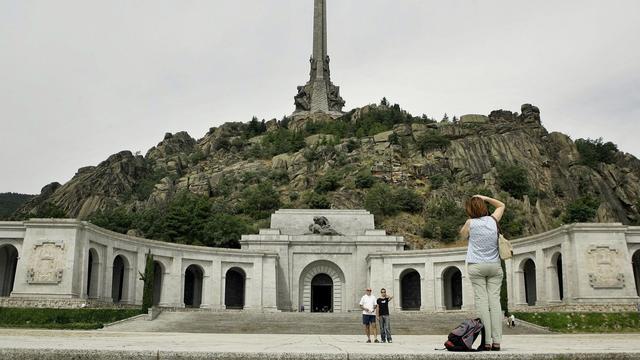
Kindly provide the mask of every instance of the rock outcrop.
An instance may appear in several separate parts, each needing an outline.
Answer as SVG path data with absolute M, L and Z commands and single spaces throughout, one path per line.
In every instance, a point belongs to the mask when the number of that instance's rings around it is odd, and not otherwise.
M 113 155 L 95 167 L 83 168 L 65 185 L 53 183 L 44 187 L 42 193 L 20 209 L 17 214 L 34 214 L 43 203 L 55 204 L 72 217 L 85 218 L 95 212 L 109 207 L 124 206 L 130 209 L 160 206 L 181 190 L 211 197 L 224 196 L 225 201 L 233 203 L 245 187 L 255 182 L 275 178 L 286 180 L 277 184 L 277 189 L 288 206 L 304 206 L 298 194 L 312 191 L 319 178 L 331 169 L 342 171 L 342 187 L 328 195 L 334 208 L 363 207 L 366 191 L 353 186 L 355 176 L 365 169 L 381 181 L 413 189 L 428 202 L 434 199 L 448 198 L 460 203 L 461 199 L 481 189 L 505 199 L 523 221 L 523 235 L 542 232 L 560 224 L 560 214 L 570 202 L 582 196 L 589 195 L 599 199 L 601 203 L 596 220 L 640 224 L 640 161 L 630 154 L 617 153 L 612 163 L 601 163 L 594 167 L 582 166 L 576 145 L 567 135 L 549 132 L 541 124 L 540 109 L 525 103 L 518 114 L 507 110 L 496 110 L 487 115 L 466 115 L 456 122 L 435 122 L 416 117 L 410 122 L 396 124 L 377 134 L 340 138 L 333 135 L 308 134 L 303 148 L 297 151 L 264 157 L 263 141 L 267 133 L 287 126 L 286 122 L 268 121 L 265 134 L 249 134 L 245 123 L 227 123 L 210 131 L 197 141 L 184 132 L 169 134 L 143 157 L 124 151 Z M 513 198 L 499 186 L 499 164 L 516 165 L 526 169 L 528 180 L 535 196 L 525 195 L 521 198 Z M 342 121 L 353 124 L 371 112 L 390 108 L 371 105 L 353 111 L 338 120 L 320 116 L 288 122 L 289 131 L 303 131 L 308 122 Z M 450 140 L 449 146 L 421 151 L 418 143 L 426 135 L 435 133 Z M 446 181 L 435 187 L 437 177 Z M 392 228 L 403 228 L 389 223 L 388 219 L 384 222 Z

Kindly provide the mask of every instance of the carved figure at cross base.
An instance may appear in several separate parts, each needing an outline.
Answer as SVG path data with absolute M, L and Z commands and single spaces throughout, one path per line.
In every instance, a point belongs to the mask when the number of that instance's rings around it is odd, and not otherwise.
M 328 235 L 334 235 L 343 236 L 331 227 L 327 218 L 323 216 L 315 216 L 313 219 L 314 223 L 309 226 L 309 230 L 311 234 Z

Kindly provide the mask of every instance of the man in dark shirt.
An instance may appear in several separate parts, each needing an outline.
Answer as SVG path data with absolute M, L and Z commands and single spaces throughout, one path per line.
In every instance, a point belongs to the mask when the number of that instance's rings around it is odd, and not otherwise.
M 389 302 L 394 297 L 387 294 L 385 289 L 383 287 L 381 290 L 381 297 L 376 300 L 377 304 L 376 310 L 378 319 L 379 320 L 381 339 L 382 343 L 389 342 L 387 343 L 392 343 L 392 339 L 391 332 L 389 314 Z

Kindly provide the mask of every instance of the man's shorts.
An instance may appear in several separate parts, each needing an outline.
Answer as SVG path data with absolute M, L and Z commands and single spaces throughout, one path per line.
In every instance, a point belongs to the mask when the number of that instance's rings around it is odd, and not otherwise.
M 376 316 L 374 315 L 368 315 L 364 314 L 363 313 L 362 318 L 363 325 L 368 325 L 373 323 L 375 326 L 376 322 Z

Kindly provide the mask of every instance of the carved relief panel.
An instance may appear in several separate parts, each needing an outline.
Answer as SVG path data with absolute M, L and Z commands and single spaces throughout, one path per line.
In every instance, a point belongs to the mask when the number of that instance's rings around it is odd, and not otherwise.
M 619 264 L 621 264 L 620 254 L 619 251 L 608 246 L 594 246 L 587 251 L 589 270 L 589 279 L 591 287 L 595 289 L 600 289 L 625 288 L 625 283 L 624 274 L 618 271 Z
M 29 261 L 27 272 L 27 283 L 32 284 L 59 284 L 62 280 L 64 265 L 64 242 L 42 241 L 34 246 L 34 251 Z

